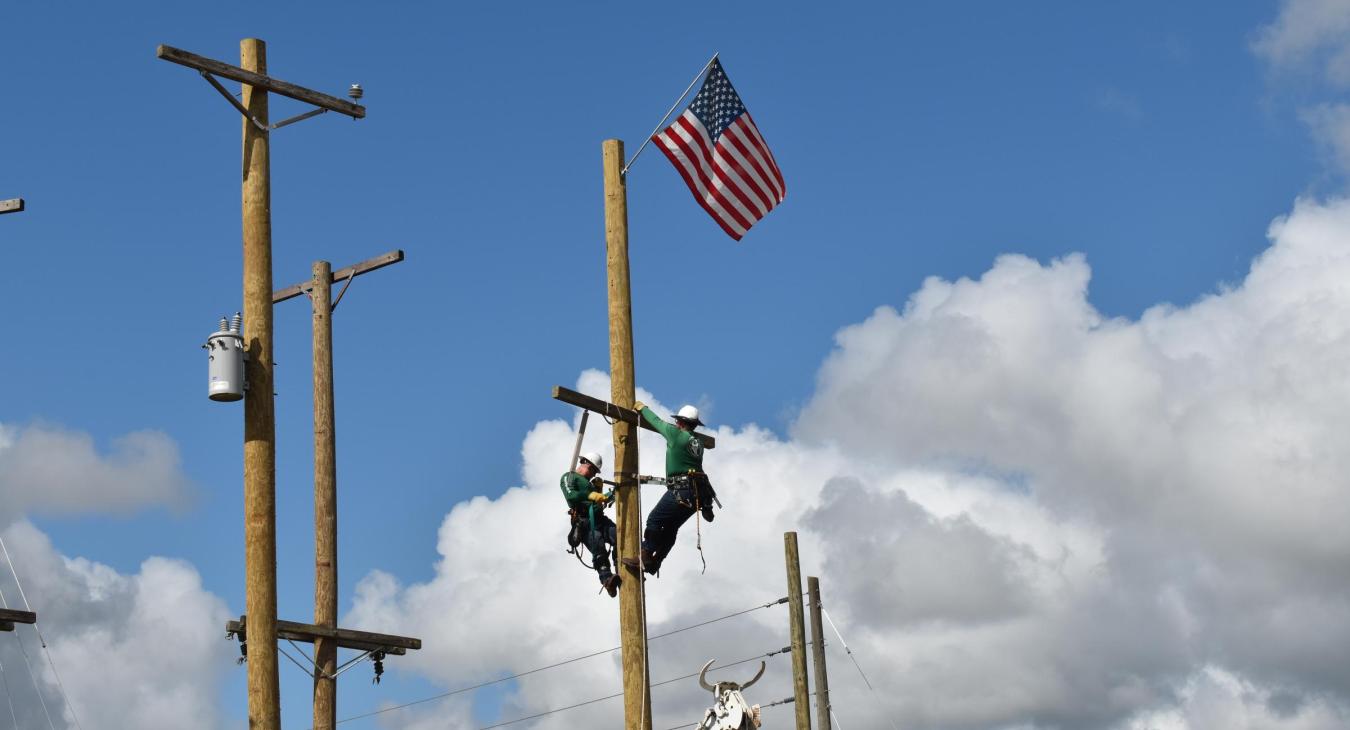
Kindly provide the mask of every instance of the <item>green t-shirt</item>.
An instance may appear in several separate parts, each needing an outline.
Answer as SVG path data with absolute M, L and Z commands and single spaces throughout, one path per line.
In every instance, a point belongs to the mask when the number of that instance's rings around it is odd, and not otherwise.
M 667 444 L 666 457 L 666 477 L 691 471 L 702 472 L 703 444 L 692 432 L 684 430 L 673 424 L 663 421 L 649 408 L 643 408 L 641 416 L 666 439 Z
M 587 495 L 597 491 L 587 479 L 575 471 L 569 471 L 562 476 L 560 486 L 564 497 L 570 507 L 578 509 L 583 516 L 588 514 L 586 508 L 591 504 Z

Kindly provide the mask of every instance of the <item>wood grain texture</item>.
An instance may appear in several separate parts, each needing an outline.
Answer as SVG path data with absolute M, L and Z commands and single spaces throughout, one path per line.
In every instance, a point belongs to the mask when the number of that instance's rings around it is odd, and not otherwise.
M 408 637 L 332 627 L 324 627 L 297 622 L 278 620 L 276 624 L 279 638 L 308 643 L 313 643 L 315 637 L 331 638 L 337 641 L 339 647 L 361 650 L 382 650 L 390 654 L 405 654 L 407 650 L 421 650 L 422 643 L 420 639 Z M 226 631 L 238 635 L 243 639 L 248 638 L 250 625 L 246 614 L 237 620 L 227 621 Z M 250 648 L 250 662 L 254 651 Z M 256 638 L 249 643 L 257 643 Z
M 242 212 L 243 246 L 243 314 L 248 356 L 245 366 L 248 384 L 244 410 L 244 480 L 246 611 L 254 620 L 251 628 L 254 641 L 247 661 L 249 730 L 280 730 L 280 709 L 276 623 L 275 436 L 273 377 L 272 257 L 271 244 L 269 134 L 243 118 Z M 241 64 L 245 70 L 266 74 L 266 45 L 259 38 L 241 41 Z M 251 116 L 265 126 L 268 119 L 268 95 L 264 88 L 244 85 L 242 102 Z
M 312 268 L 312 319 L 314 451 L 315 571 L 315 626 L 335 629 L 338 615 L 337 532 L 337 488 L 332 333 L 331 286 L 334 276 L 328 261 L 316 261 Z M 336 680 L 331 676 L 336 669 L 337 647 L 335 638 L 317 636 L 314 641 L 316 666 L 320 671 L 313 681 L 313 729 L 318 730 L 333 730 L 336 724 Z
M 401 249 L 391 251 L 330 273 L 329 283 L 345 280 L 349 277 L 357 276 L 403 261 L 405 257 L 404 253 Z M 303 294 L 312 284 L 313 279 L 310 279 L 273 292 L 273 303 L 279 303 Z
M 805 639 L 803 602 L 797 536 L 797 532 L 786 532 L 784 536 L 786 568 L 789 597 L 790 631 L 793 671 L 794 707 L 797 730 L 810 730 L 810 702 L 807 677 L 807 651 Z
M 613 404 L 630 412 L 635 399 L 635 385 L 628 245 L 626 183 L 621 171 L 624 162 L 622 141 L 613 139 L 602 142 L 606 243 L 607 289 L 610 351 L 611 397 Z M 650 677 L 646 651 L 645 602 L 641 576 L 615 565 L 623 579 L 620 589 L 619 602 L 625 729 L 630 730 L 651 730 Z M 616 489 L 616 519 L 618 530 L 618 557 L 639 555 L 642 524 L 639 489 L 635 486 Z M 638 470 L 638 442 L 635 422 L 618 418 L 612 427 L 615 448 L 614 469 L 621 483 L 627 483 Z
M 243 63 L 241 68 L 166 45 L 158 45 L 155 56 L 164 60 L 245 84 L 266 92 L 271 92 L 355 118 L 364 118 L 366 114 L 365 107 L 339 98 L 267 76 L 264 65 L 259 71 Z
M 619 420 L 638 425 L 647 430 L 657 432 L 655 428 L 642 419 L 638 413 L 630 408 L 625 408 L 569 389 L 562 386 L 553 386 L 552 397 L 557 400 L 601 414 L 612 420 Z M 716 444 L 715 437 L 705 434 L 695 432 L 694 436 L 704 444 L 705 449 L 714 449 Z

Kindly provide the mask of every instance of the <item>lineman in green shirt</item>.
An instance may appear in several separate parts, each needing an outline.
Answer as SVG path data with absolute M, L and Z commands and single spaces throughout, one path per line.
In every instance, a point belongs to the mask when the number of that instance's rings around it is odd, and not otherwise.
M 665 422 L 639 401 L 633 406 L 647 422 L 665 438 L 667 444 L 666 457 L 667 491 L 649 514 L 643 538 L 641 568 L 650 574 L 655 574 L 675 543 L 679 528 L 696 512 L 701 511 L 705 520 L 712 522 L 714 491 L 702 467 L 704 446 L 692 431 L 702 423 L 697 409 L 691 405 L 683 406 L 674 418 L 674 424 Z M 640 562 L 634 557 L 624 557 L 622 563 L 636 572 Z
M 573 521 L 573 529 L 578 531 L 583 542 L 591 554 L 593 565 L 604 588 L 612 598 L 616 596 L 620 581 L 619 575 L 612 574 L 608 548 L 617 545 L 617 531 L 615 523 L 602 513 L 608 499 L 599 489 L 602 484 L 598 473 L 604 461 L 598 453 L 592 452 L 580 456 L 576 470 L 567 472 L 562 476 L 560 486 L 570 509 Z

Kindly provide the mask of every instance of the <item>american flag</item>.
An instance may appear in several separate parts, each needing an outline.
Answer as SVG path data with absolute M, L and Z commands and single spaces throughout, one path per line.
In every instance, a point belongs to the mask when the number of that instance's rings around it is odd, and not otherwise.
M 687 109 L 668 127 L 652 137 L 684 179 L 697 201 L 733 239 L 740 240 L 750 227 L 783 201 L 785 194 L 783 177 L 773 156 L 718 60 L 714 58 L 701 88 Z

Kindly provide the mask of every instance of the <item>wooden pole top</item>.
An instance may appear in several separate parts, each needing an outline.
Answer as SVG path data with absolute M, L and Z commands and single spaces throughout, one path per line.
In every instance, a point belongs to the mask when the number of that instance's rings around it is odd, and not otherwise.
M 250 71 L 166 45 L 161 44 L 157 48 L 156 54 L 157 58 L 188 67 L 199 71 L 250 85 L 256 88 L 277 94 L 358 119 L 365 117 L 366 111 L 364 106 L 261 74 Z

